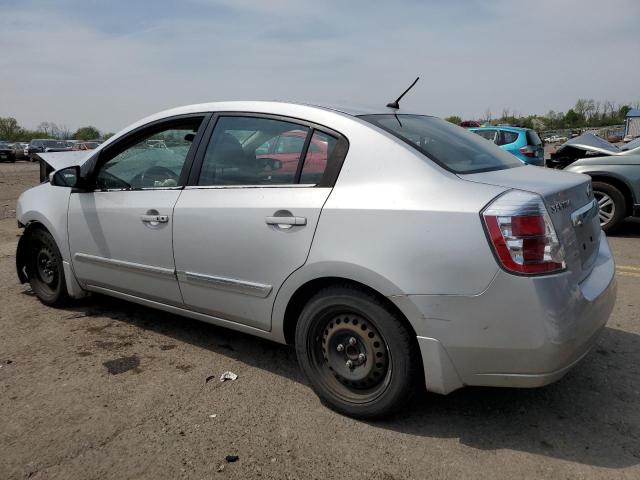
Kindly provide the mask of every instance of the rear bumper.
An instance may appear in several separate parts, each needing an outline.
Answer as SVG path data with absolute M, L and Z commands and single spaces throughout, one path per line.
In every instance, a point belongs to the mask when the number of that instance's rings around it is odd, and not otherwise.
M 597 260 L 591 274 L 579 284 L 571 283 L 569 273 L 540 277 L 518 277 L 499 271 L 489 287 L 479 295 L 472 296 L 442 295 L 410 295 L 395 302 L 409 317 L 417 332 L 425 369 L 427 389 L 440 393 L 446 393 L 465 385 L 515 387 L 535 387 L 545 385 L 559 379 L 588 353 L 606 324 L 615 302 L 616 290 L 614 262 L 605 234 L 601 238 Z

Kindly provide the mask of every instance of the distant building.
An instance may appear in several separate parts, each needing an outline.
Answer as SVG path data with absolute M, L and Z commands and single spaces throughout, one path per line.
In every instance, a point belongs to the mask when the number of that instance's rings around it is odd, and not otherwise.
M 626 114 L 625 123 L 625 128 L 624 137 L 625 141 L 629 141 L 635 138 L 640 137 L 640 109 L 632 109 Z

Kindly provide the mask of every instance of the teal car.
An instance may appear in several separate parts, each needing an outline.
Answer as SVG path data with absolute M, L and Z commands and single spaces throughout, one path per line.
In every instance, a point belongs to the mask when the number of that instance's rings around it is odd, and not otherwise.
M 543 144 L 537 133 L 531 129 L 518 127 L 504 126 L 486 126 L 468 129 L 488 140 L 493 142 L 501 148 L 516 156 L 523 162 L 530 165 L 541 166 L 545 165 Z

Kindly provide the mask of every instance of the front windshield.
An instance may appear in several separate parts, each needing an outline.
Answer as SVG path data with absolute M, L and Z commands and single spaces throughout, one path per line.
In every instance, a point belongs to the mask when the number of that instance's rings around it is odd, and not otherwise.
M 519 159 L 478 135 L 438 118 L 420 115 L 394 114 L 380 114 L 378 115 L 365 115 L 360 118 L 383 129 L 407 143 L 441 166 L 456 173 L 473 173 L 517 167 L 524 165 Z

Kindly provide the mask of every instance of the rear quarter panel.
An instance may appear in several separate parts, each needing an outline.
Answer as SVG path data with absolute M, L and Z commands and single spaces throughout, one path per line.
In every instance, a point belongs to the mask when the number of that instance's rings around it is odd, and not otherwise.
M 575 162 L 563 170 L 567 171 L 586 174 L 592 177 L 606 178 L 609 177 L 624 183 L 628 187 L 632 194 L 632 199 L 634 204 L 640 203 L 640 164 L 596 164 Z

